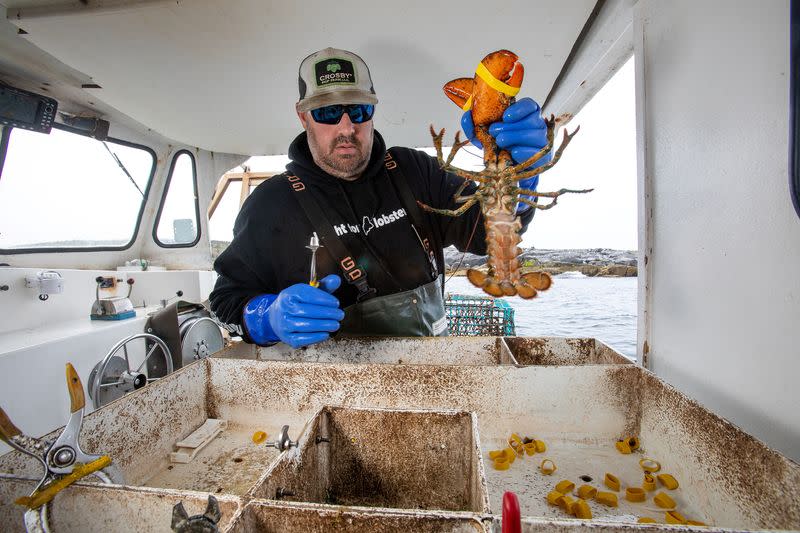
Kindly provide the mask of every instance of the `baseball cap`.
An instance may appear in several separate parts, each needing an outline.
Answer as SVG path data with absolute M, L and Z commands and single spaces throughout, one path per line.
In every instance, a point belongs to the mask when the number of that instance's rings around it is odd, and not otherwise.
M 301 112 L 333 104 L 374 104 L 378 102 L 367 65 L 359 56 L 351 52 L 329 47 L 309 55 L 301 62 L 299 72 L 299 93 L 300 97 L 297 108 Z

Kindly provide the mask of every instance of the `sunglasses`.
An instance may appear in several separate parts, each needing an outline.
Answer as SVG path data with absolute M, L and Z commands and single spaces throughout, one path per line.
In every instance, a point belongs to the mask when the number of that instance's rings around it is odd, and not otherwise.
M 371 104 L 358 104 L 346 105 L 338 104 L 323 107 L 311 110 L 311 115 L 317 123 L 332 125 L 338 124 L 346 111 L 351 122 L 355 124 L 360 124 L 370 120 L 374 113 L 375 106 Z

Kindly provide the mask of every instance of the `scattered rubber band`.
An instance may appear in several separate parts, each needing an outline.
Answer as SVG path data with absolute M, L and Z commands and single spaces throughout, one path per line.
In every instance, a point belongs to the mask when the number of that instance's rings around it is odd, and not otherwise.
M 656 490 L 656 478 L 649 473 L 645 473 L 643 483 L 643 489 L 647 491 L 652 491 Z
M 508 438 L 508 443 L 511 448 L 517 455 L 522 456 L 525 452 L 523 445 L 522 439 L 520 438 L 518 434 L 514 433 Z
M 570 493 L 574 489 L 575 485 L 574 483 L 568 480 L 562 480 L 555 486 L 555 490 L 564 494 Z
M 503 458 L 498 458 L 493 461 L 493 467 L 497 470 L 509 470 L 511 463 L 506 457 L 501 457 Z
M 585 500 L 589 499 L 593 499 L 597 493 L 597 489 L 590 485 L 585 484 L 581 486 L 577 489 L 577 493 L 579 497 Z
M 490 459 L 494 460 L 500 458 L 505 457 L 505 449 L 501 450 L 493 450 L 488 453 Z
M 252 441 L 256 444 L 260 444 L 266 440 L 267 439 L 267 435 L 268 434 L 263 431 L 256 431 L 253 435 L 252 437 Z
M 571 509 L 572 513 L 576 518 L 583 519 L 591 519 L 592 515 L 591 510 L 587 502 L 582 499 L 579 499 L 573 504 Z
M 615 445 L 618 451 L 623 454 L 630 454 L 633 452 L 632 451 L 627 441 L 622 440 L 615 442 Z
M 637 522 L 640 523 L 656 523 L 658 522 L 654 519 L 649 517 L 640 517 Z
M 644 489 L 637 487 L 627 487 L 625 497 L 628 501 L 635 502 L 642 502 L 646 500 L 646 495 Z
M 531 456 L 535 454 L 537 450 L 536 451 L 536 446 L 534 442 L 530 442 L 528 443 L 523 443 L 523 448 L 525 452 L 528 456 Z
M 701 526 L 705 527 L 708 525 L 705 523 L 700 521 L 688 520 L 687 519 L 686 525 L 697 526 Z
M 606 473 L 605 475 L 604 484 L 609 488 L 615 491 L 620 491 L 620 482 L 618 478 L 612 474 Z
M 505 455 L 509 463 L 513 463 L 516 459 L 517 455 L 515 450 L 513 448 L 509 447 L 504 449 Z
M 559 499 L 564 496 L 563 494 L 557 491 L 551 491 L 546 497 L 549 504 L 554 505 L 559 505 Z
M 572 506 L 574 501 L 569 495 L 563 494 L 557 501 L 559 506 L 568 514 L 572 514 Z
M 640 446 L 640 442 L 638 437 L 636 436 L 631 436 L 626 438 L 626 440 L 629 446 L 632 451 L 636 451 Z
M 644 458 L 639 461 L 640 467 L 647 473 L 655 473 L 661 471 L 661 464 L 657 461 L 648 458 Z
M 598 491 L 595 496 L 595 501 L 602 504 L 612 507 L 618 507 L 618 502 L 617 495 L 613 493 L 609 492 Z
M 679 484 L 677 480 L 670 474 L 660 474 L 656 476 L 659 481 L 664 485 L 664 487 L 670 490 L 674 490 L 678 488 Z
M 666 509 L 672 509 L 676 507 L 676 503 L 670 496 L 662 492 L 660 492 L 654 496 L 654 502 L 660 507 Z
M 542 474 L 547 475 L 552 475 L 557 469 L 557 467 L 553 461 L 549 459 L 545 459 L 541 462 L 540 467 Z M 545 465 L 549 463 L 550 467 Z
M 680 514 L 677 511 L 673 510 L 665 513 L 665 519 L 666 523 L 671 524 L 678 524 L 687 525 L 688 521 Z
M 546 450 L 546 445 L 543 441 L 539 440 L 534 440 L 534 441 L 536 452 L 540 453 L 544 453 Z

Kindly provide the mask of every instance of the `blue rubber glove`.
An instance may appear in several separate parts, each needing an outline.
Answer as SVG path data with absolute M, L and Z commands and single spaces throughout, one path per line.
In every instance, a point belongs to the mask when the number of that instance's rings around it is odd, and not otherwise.
M 523 98 L 507 108 L 503 116 L 503 121 L 490 124 L 489 133 L 494 136 L 498 147 L 509 151 L 515 163 L 519 164 L 525 161 L 547 145 L 546 131 L 546 125 L 540 111 L 540 106 L 532 98 Z M 465 134 L 476 147 L 483 149 L 482 145 L 475 137 L 471 111 L 467 111 L 462 117 L 461 124 Z M 535 176 L 520 181 L 517 185 L 521 188 L 536 190 L 540 176 Z M 549 162 L 553 157 L 551 151 L 529 168 L 536 168 Z M 527 204 L 519 203 L 517 213 L 523 212 L 530 208 Z
M 338 330 L 340 321 L 344 318 L 344 313 L 339 307 L 339 300 L 331 295 L 341 284 L 341 278 L 334 273 L 321 279 L 319 289 L 303 283 L 293 285 L 283 290 L 277 295 L 265 294 L 254 297 L 245 306 L 243 313 L 243 321 L 249 335 L 256 344 L 264 345 L 280 341 L 290 345 L 293 349 L 323 341 L 329 338 L 329 333 Z

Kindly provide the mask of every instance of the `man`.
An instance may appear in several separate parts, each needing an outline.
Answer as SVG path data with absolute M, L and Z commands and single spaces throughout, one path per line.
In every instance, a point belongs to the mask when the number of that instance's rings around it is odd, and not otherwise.
M 456 218 L 433 214 L 418 208 L 417 201 L 438 208 L 455 209 L 454 195 L 464 180 L 441 170 L 436 160 L 421 151 L 405 148 L 388 149 L 372 122 L 378 101 L 367 65 L 357 54 L 328 47 L 303 59 L 299 72 L 299 100 L 295 108 L 304 130 L 290 145 L 288 171 L 263 183 L 247 198 L 236 221 L 233 241 L 214 263 L 219 277 L 210 298 L 213 314 L 246 340 L 263 346 L 282 341 L 295 348 L 325 340 L 336 330 L 348 334 L 414 336 L 447 334 L 443 296 L 444 247 L 451 245 L 478 255 L 486 254 L 485 234 L 478 205 Z M 516 162 L 523 161 L 546 144 L 544 124 L 535 101 L 525 99 L 509 107 L 502 123 L 491 126 L 500 147 L 510 150 Z M 316 253 L 316 271 L 323 276 L 316 286 L 310 278 L 310 238 L 319 234 L 322 246 Z M 520 212 L 524 232 L 534 213 L 532 207 Z M 473 132 L 469 111 L 461 122 L 469 136 Z M 537 177 L 520 185 L 535 189 Z M 463 194 L 471 194 L 476 186 L 470 182 Z

